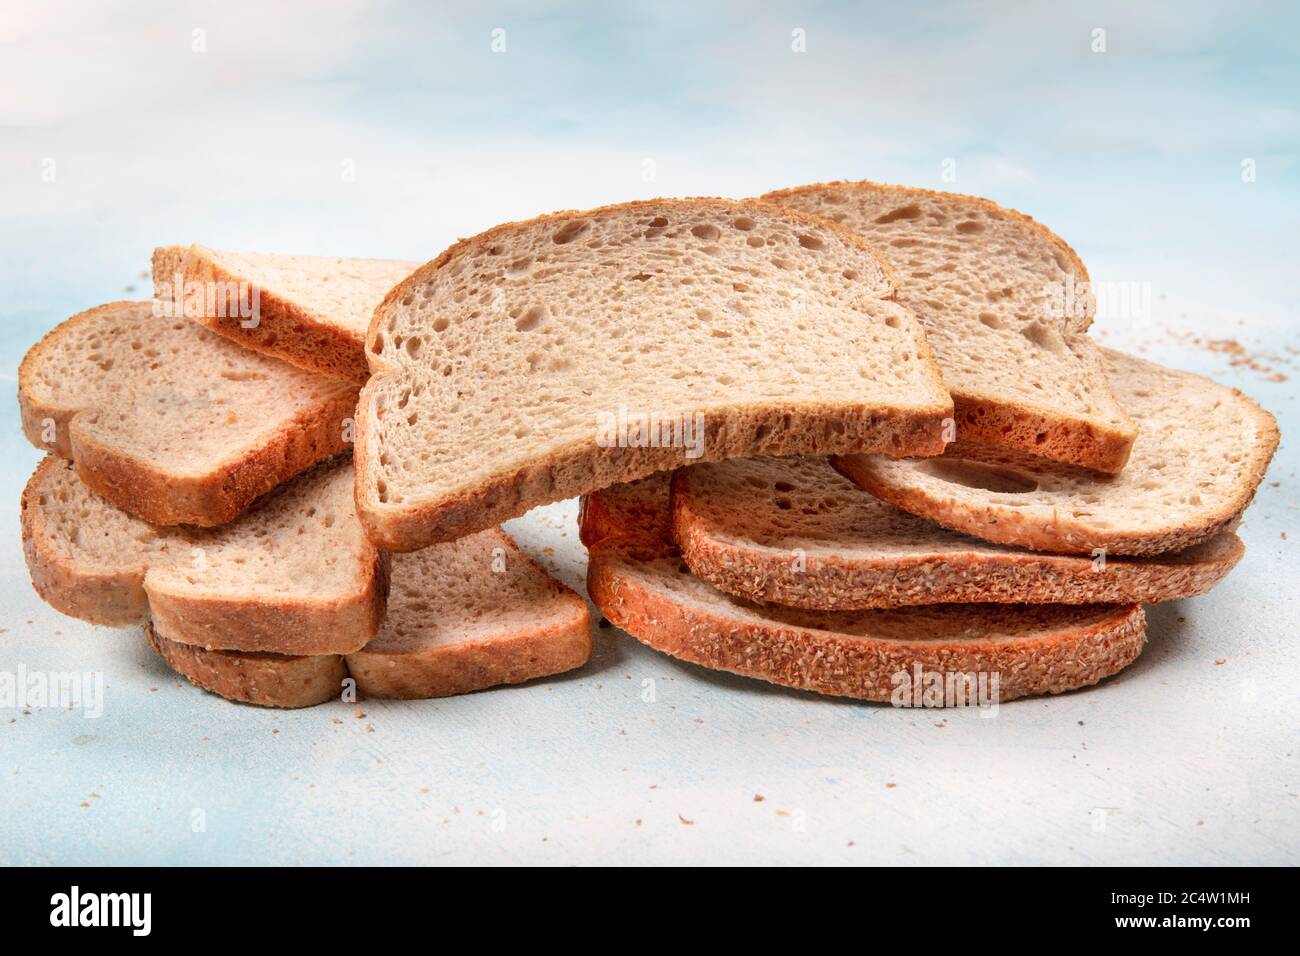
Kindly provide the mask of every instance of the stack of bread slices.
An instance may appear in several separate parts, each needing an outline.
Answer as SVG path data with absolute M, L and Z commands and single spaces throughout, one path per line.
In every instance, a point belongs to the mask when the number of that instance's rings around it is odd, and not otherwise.
M 1212 588 L 1243 556 L 1234 530 L 1279 441 L 1274 419 L 1234 389 L 1099 347 L 1086 334 L 1094 312 L 1085 268 L 1065 242 L 1024 216 L 971 197 L 863 183 L 837 183 L 777 192 L 755 200 L 651 200 L 506 224 L 456 244 L 428 263 L 219 252 L 198 245 L 154 252 L 154 301 L 106 304 L 64 321 L 27 354 L 18 393 L 27 437 L 48 452 L 22 495 L 24 548 L 37 592 L 57 610 L 97 624 L 140 625 L 153 649 L 190 681 L 233 700 L 293 708 L 344 696 L 428 698 L 539 678 L 583 665 L 592 648 L 588 604 L 525 555 L 498 526 L 538 505 L 582 495 L 580 534 L 589 551 L 588 596 L 609 620 L 649 646 L 693 663 L 821 693 L 892 702 L 921 678 L 990 680 L 998 701 L 1090 685 L 1133 662 L 1146 640 L 1142 604 L 1190 597 Z

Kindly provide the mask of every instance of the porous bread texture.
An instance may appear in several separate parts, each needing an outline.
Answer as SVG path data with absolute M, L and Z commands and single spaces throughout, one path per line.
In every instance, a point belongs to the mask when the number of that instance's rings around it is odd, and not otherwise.
M 395 288 L 377 309 L 367 339 L 373 377 L 363 391 L 358 413 L 358 505 L 369 534 L 384 547 L 404 552 L 486 528 L 542 504 L 681 464 L 766 453 L 808 453 L 870 449 L 894 455 L 938 454 L 951 406 L 916 320 L 894 302 L 891 275 L 862 239 L 831 223 L 766 204 L 697 199 L 646 201 L 507 224 L 455 245 Z M 636 427 L 637 416 L 651 416 L 677 427 Z
M 1122 470 L 1137 434 L 1137 424 L 1108 388 L 1096 345 L 1084 334 L 1096 311 L 1087 271 L 1075 253 L 1061 239 L 1029 217 L 976 197 L 865 182 L 838 182 L 768 193 L 763 199 L 828 218 L 865 236 L 899 276 L 898 300 L 922 322 L 955 405 L 957 439 L 966 443 L 1018 449 L 1039 457 L 1112 473 Z
M 1099 476 L 1083 470 L 1046 464 L 1012 452 L 995 452 L 958 441 L 944 457 L 929 461 L 894 462 L 871 455 L 832 459 L 832 464 L 855 483 L 888 502 L 921 517 L 992 542 L 1073 554 L 1152 555 L 1189 548 L 1234 527 L 1251 501 L 1278 445 L 1279 433 L 1274 417 L 1240 392 L 1194 374 L 1174 370 L 1111 350 L 1104 353 L 1112 390 L 1144 425 L 1127 468 L 1118 476 Z
M 689 662 L 803 690 L 867 700 L 896 702 L 899 688 L 934 679 L 943 684 L 984 674 L 989 694 L 1001 702 L 1024 696 L 1063 692 L 1096 683 L 1135 661 L 1145 642 L 1145 619 L 1140 604 L 945 605 L 884 610 L 818 611 L 759 605 L 724 593 L 692 575 L 671 543 L 609 524 L 621 514 L 634 513 L 662 494 L 636 487 L 650 482 L 663 489 L 662 478 L 597 491 L 587 497 L 585 540 L 589 543 L 588 593 L 607 619 L 650 647 Z M 613 500 L 630 491 L 640 499 L 629 511 Z
M 672 533 L 691 572 L 723 591 L 756 601 L 819 610 L 847 610 L 955 603 L 1155 603 L 1203 594 L 1220 581 L 1245 554 L 1241 541 L 1229 531 L 1189 550 L 1146 560 L 1119 558 L 1103 561 L 1087 557 L 1035 553 L 989 543 L 945 529 L 886 504 L 839 475 L 822 457 L 737 460 L 681 469 L 672 476 Z
M 116 302 L 83 312 L 57 326 L 27 353 L 20 367 L 18 396 L 24 432 L 34 445 L 75 462 L 78 474 L 92 489 L 121 509 L 155 524 L 216 526 L 233 520 L 263 494 L 321 460 L 347 448 L 348 424 L 355 411 L 356 387 L 309 373 L 239 347 L 186 319 L 156 317 L 150 302 Z
M 388 292 L 421 264 L 399 260 L 306 256 L 220 251 L 197 245 L 157 247 L 152 257 L 154 293 L 161 301 L 178 304 L 185 315 L 245 347 L 274 356 L 300 368 L 334 378 L 363 383 L 370 374 L 365 352 L 365 335 L 375 307 Z M 219 306 L 206 292 L 208 283 L 222 283 L 226 292 L 244 290 L 258 302 L 256 321 Z
M 195 684 L 232 700 L 278 707 L 304 707 L 338 697 L 343 679 L 351 675 L 364 696 L 416 699 L 450 696 L 504 684 L 516 684 L 580 667 L 591 655 L 590 619 L 587 604 L 574 592 L 553 579 L 498 529 L 490 529 L 465 538 L 393 558 L 392 586 L 387 615 L 378 635 L 362 650 L 353 654 L 298 657 L 200 649 L 166 640 L 150 629 L 149 642 L 169 664 Z
M 346 461 L 322 463 L 265 498 L 236 523 L 217 529 L 155 527 L 126 514 L 90 492 L 64 461 L 46 456 L 29 480 L 22 497 L 23 547 L 34 586 L 44 600 L 59 611 L 92 623 L 118 626 L 153 621 L 169 640 L 200 647 L 288 654 L 327 654 L 359 650 L 377 633 L 383 615 L 387 580 L 386 560 L 365 537 L 355 514 L 351 469 Z

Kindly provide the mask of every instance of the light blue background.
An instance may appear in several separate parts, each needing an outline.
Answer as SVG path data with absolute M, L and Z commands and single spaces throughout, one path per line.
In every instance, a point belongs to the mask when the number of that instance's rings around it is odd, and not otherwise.
M 1005 706 L 997 718 L 912 712 L 825 700 L 680 665 L 606 629 L 590 666 L 557 681 L 436 702 L 328 706 L 288 715 L 235 706 L 176 682 L 132 632 L 90 628 L 43 607 L 27 584 L 17 530 L 17 496 L 39 455 L 22 440 L 12 400 L 0 410 L 0 491 L 13 504 L 0 521 L 0 669 L 103 670 L 109 682 L 106 716 L 93 721 L 62 711 L 0 714 L 0 861 L 89 863 L 366 861 L 1295 862 L 1300 844 L 1296 627 L 1295 484 L 1295 349 L 1300 348 L 1294 238 L 1300 230 L 1300 19 L 1289 4 L 647 4 L 635 11 L 610 4 L 196 3 L 76 4 L 8 0 L 0 33 L 0 373 L 11 389 L 21 353 L 59 320 L 104 300 L 145 296 L 151 247 L 190 240 L 227 248 L 429 259 L 452 240 L 506 219 L 651 195 L 746 195 L 817 179 L 868 178 L 982 194 L 1041 218 L 1076 246 L 1097 281 L 1150 283 L 1155 314 L 1100 319 L 1103 340 L 1243 388 L 1282 419 L 1283 447 L 1244 529 L 1248 559 L 1212 596 L 1152 610 L 1151 646 L 1126 675 L 1090 692 Z M 570 502 L 513 524 L 527 546 L 576 585 L 583 571 Z M 1236 339 L 1289 379 L 1278 382 L 1187 342 L 1186 335 Z M 806 31 L 806 53 L 792 52 L 792 30 Z M 206 812 L 207 832 L 191 832 L 193 810 Z M 493 29 L 505 30 L 505 53 L 491 51 Z M 1253 159 L 1257 180 L 1243 183 L 1242 161 Z

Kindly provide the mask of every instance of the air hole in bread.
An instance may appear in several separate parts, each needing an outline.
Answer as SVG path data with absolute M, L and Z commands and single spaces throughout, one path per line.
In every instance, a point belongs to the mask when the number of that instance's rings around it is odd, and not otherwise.
M 546 315 L 546 306 L 538 304 L 530 307 L 515 321 L 515 326 L 518 331 L 525 332 L 533 330 L 542 322 Z
M 1068 350 L 1064 340 L 1059 331 L 1039 321 L 1034 321 L 1022 327 L 1020 331 L 1027 340 L 1046 351 L 1056 354 L 1063 354 Z
M 825 248 L 825 244 L 820 238 L 809 235 L 799 235 L 798 238 L 799 245 L 804 248 L 815 251 L 821 251 Z
M 980 322 L 987 327 L 996 330 L 1004 329 L 1005 325 L 1002 319 L 996 314 L 989 312 L 981 312 L 978 317 Z
M 732 226 L 739 231 L 750 231 L 755 228 L 756 222 L 752 218 L 745 216 L 739 216 L 733 220 Z
M 901 220 L 911 220 L 919 218 L 922 214 L 920 207 L 914 204 L 912 204 L 894 210 L 879 217 L 874 221 L 878 224 L 886 224 Z
M 1010 469 L 959 458 L 933 458 L 920 463 L 918 469 L 937 478 L 967 487 L 998 493 L 1022 494 L 1035 491 L 1039 485 L 1033 478 Z
M 698 238 L 706 240 L 717 240 L 721 235 L 721 231 L 717 226 L 710 224 L 700 224 L 695 226 L 690 230 L 692 234 Z
M 590 220 L 580 219 L 567 222 L 557 230 L 553 237 L 553 242 L 558 245 L 570 243 L 590 230 L 592 226 Z
M 974 220 L 968 220 L 957 224 L 956 231 L 962 234 L 978 234 L 983 232 L 985 227 L 982 223 Z

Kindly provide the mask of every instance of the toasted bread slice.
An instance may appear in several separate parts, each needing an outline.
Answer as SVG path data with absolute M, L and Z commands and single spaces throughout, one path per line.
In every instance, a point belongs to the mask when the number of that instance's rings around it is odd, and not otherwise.
M 1110 392 L 1095 343 L 1084 335 L 1096 309 L 1086 269 L 1068 244 L 1029 217 L 983 199 L 948 193 L 862 182 L 822 184 L 770 193 L 762 198 L 836 221 L 866 237 L 899 275 L 899 301 L 921 320 L 955 403 L 956 438 L 966 444 L 1015 449 L 1048 459 L 1114 474 L 1124 467 L 1137 434 L 1136 423 Z
M 929 461 L 894 462 L 870 455 L 832 459 L 832 464 L 855 483 L 895 506 L 948 527 L 992 542 L 1070 554 L 1153 555 L 1189 548 L 1234 527 L 1252 499 L 1278 444 L 1279 434 L 1274 417 L 1238 391 L 1193 374 L 1173 370 L 1111 350 L 1104 351 L 1111 386 L 1122 401 L 1144 424 L 1128 467 L 1119 476 L 1099 476 L 1083 470 L 1048 464 L 1010 451 L 1000 452 L 958 441 L 945 456 Z
M 218 333 L 246 347 L 276 357 L 305 370 L 361 384 L 368 378 L 369 370 L 365 354 L 365 334 L 374 310 L 385 294 L 419 266 L 418 262 L 219 251 L 199 245 L 159 247 L 152 256 L 155 297 L 168 308 L 167 314 L 192 318 Z M 231 301 L 238 302 L 243 308 L 230 308 Z
M 820 612 L 756 604 L 724 593 L 691 574 L 674 547 L 660 536 L 669 525 L 667 483 L 658 477 L 589 494 L 582 512 L 582 536 L 589 548 L 588 592 L 605 617 L 645 644 L 691 663 L 814 692 L 906 704 L 913 687 L 935 681 L 941 686 L 983 681 L 991 699 L 1004 701 L 1023 696 L 1061 692 L 1096 683 L 1135 661 L 1145 643 L 1145 619 L 1140 604 L 1068 605 L 942 605 L 886 610 Z M 658 501 L 661 514 L 645 531 L 619 524 L 626 517 L 645 513 Z
M 723 591 L 756 601 L 819 610 L 850 610 L 950 603 L 1155 603 L 1203 594 L 1220 581 L 1245 554 L 1239 538 L 1226 531 L 1194 548 L 1150 559 L 1115 558 L 1108 560 L 1031 552 L 989 543 L 948 530 L 900 510 L 859 489 L 819 457 L 736 460 L 678 470 L 671 481 L 674 537 L 691 572 Z
M 30 479 L 22 496 L 22 527 L 25 556 L 37 593 L 56 610 L 93 623 L 117 626 L 154 621 L 160 633 L 174 641 L 198 647 L 295 655 L 359 651 L 376 635 L 383 615 L 387 580 L 385 557 L 368 542 L 355 515 L 351 468 L 346 460 L 322 463 L 266 497 L 236 523 L 214 530 L 155 527 L 132 517 L 91 493 L 63 460 L 47 456 Z
M 150 642 L 168 664 L 199 686 L 230 699 L 277 707 L 307 706 L 340 696 L 342 680 L 350 674 L 358 690 L 368 697 L 431 698 L 461 694 L 503 684 L 515 684 L 581 667 L 591 655 L 590 616 L 585 600 L 547 574 L 498 529 L 490 529 L 463 539 L 394 557 L 388 614 L 378 634 L 363 650 L 350 654 L 295 657 L 202 649 L 169 641 L 151 631 Z
M 359 511 L 373 539 L 390 550 L 409 551 L 488 527 L 540 505 L 680 464 L 760 454 L 872 450 L 894 455 L 939 454 L 951 406 L 918 323 L 894 302 L 891 274 L 861 238 L 831 223 L 776 206 L 711 199 L 641 201 L 503 225 L 453 246 L 394 289 L 378 308 L 367 339 L 373 377 L 363 391 L 358 413 L 357 492 Z
M 321 460 L 347 448 L 356 401 L 355 386 L 308 373 L 236 345 L 186 319 L 156 317 L 149 302 L 117 302 L 80 313 L 56 327 L 28 352 L 20 366 L 18 395 L 24 431 L 32 444 L 74 461 L 79 475 L 93 490 L 123 510 L 155 524 L 221 525 L 234 519 L 263 494 Z

